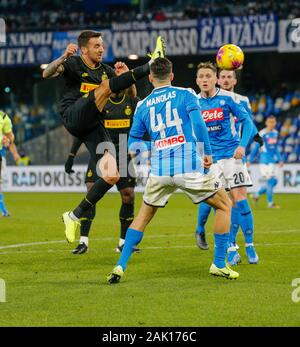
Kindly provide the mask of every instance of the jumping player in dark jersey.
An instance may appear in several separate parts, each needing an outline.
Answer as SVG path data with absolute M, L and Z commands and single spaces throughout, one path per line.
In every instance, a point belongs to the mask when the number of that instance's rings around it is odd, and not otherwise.
M 118 168 L 120 172 L 120 179 L 116 184 L 117 188 L 121 195 L 122 203 L 119 213 L 120 225 L 120 239 L 116 251 L 121 253 L 125 240 L 126 232 L 134 217 L 134 190 L 136 179 L 130 175 L 131 170 L 128 170 L 128 167 L 131 163 L 127 151 L 124 153 L 120 152 L 120 146 L 124 143 L 126 149 L 127 138 L 132 124 L 132 117 L 134 113 L 138 98 L 128 97 L 124 92 L 120 92 L 119 95 L 113 94 L 107 103 L 104 108 L 105 115 L 103 121 L 104 128 L 107 130 L 116 149 L 116 156 Z M 96 211 L 96 204 L 81 220 L 80 237 L 78 246 L 71 252 L 74 254 L 82 254 L 88 251 L 88 237 L 92 222 L 95 217 Z M 65 170 L 68 174 L 75 173 L 72 169 L 75 157 L 82 143 L 80 139 L 74 137 L 71 149 L 67 160 L 65 164 Z M 85 180 L 88 192 L 97 180 L 96 166 L 95 162 L 90 159 L 87 170 Z M 120 170 L 120 164 L 119 160 L 122 156 L 127 158 L 124 163 L 125 168 Z M 134 252 L 140 251 L 137 247 Z M 122 140 L 122 134 L 124 138 Z
M 149 55 L 151 60 L 146 64 L 129 71 L 124 63 L 119 63 L 120 76 L 113 76 L 112 70 L 106 65 L 101 63 L 104 50 L 101 33 L 90 31 L 83 31 L 78 38 L 78 45 L 70 43 L 61 57 L 50 63 L 43 72 L 43 78 L 50 78 L 62 75 L 65 81 L 65 88 L 64 95 L 59 105 L 59 109 L 65 128 L 73 135 L 82 140 L 88 149 L 91 157 L 95 162 L 101 174 L 86 196 L 74 210 L 63 214 L 63 219 L 65 226 L 65 234 L 68 242 L 74 242 L 77 229 L 80 225 L 80 218 L 101 199 L 104 195 L 119 179 L 116 160 L 107 148 L 102 148 L 101 153 L 96 151 L 98 144 L 111 140 L 101 122 L 104 107 L 112 93 L 117 93 L 128 88 L 138 80 L 148 75 L 150 71 L 150 65 L 156 58 L 165 56 L 165 50 L 163 40 L 159 36 L 154 52 Z M 82 56 L 74 56 L 79 46 Z M 104 71 L 108 78 L 102 79 Z

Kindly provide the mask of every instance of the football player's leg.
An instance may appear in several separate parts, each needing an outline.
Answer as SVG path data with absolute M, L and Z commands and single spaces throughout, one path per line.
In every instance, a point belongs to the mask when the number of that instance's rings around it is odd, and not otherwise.
M 207 221 L 209 215 L 211 211 L 211 206 L 210 206 L 204 202 L 200 204 L 199 203 L 198 214 L 198 222 L 196 232 L 199 233 L 205 233 L 205 225 Z
M 123 246 L 125 242 L 125 239 L 127 230 L 132 222 L 134 218 L 134 188 L 132 187 L 128 187 L 119 190 L 121 197 L 122 202 L 119 213 L 120 227 L 120 237 L 118 247 L 119 251 L 122 251 Z M 121 178 L 118 183 L 120 183 L 120 181 L 124 178 Z
M 141 241 L 144 235 L 145 228 L 154 216 L 157 210 L 157 207 L 146 205 L 143 201 L 143 203 L 138 214 L 129 227 L 126 234 L 124 246 L 117 264 L 110 274 L 107 277 L 107 281 L 111 284 L 119 282 L 123 275 L 127 267 L 127 264 L 134 250 Z
M 221 189 L 213 196 L 207 199 L 206 202 L 214 208 L 216 209 L 216 213 L 214 229 L 215 248 L 214 249 L 214 258 L 213 263 L 210 269 L 210 274 L 217 276 L 225 277 L 229 279 L 235 279 L 240 276 L 238 273 L 232 270 L 227 266 L 225 261 L 227 252 L 229 238 L 229 234 L 231 218 L 231 201 L 228 197 L 224 189 Z
M 253 215 L 249 204 L 247 198 L 247 192 L 245 187 L 239 187 L 231 190 L 231 195 L 239 211 L 239 219 L 242 231 L 244 235 L 245 241 L 246 251 L 249 264 L 256 264 L 259 260 L 255 250 L 253 242 L 254 226 Z
M 231 219 L 230 234 L 229 239 L 229 243 L 234 245 L 236 243 L 236 239 L 240 224 L 239 223 L 239 211 L 236 205 L 234 205 L 232 206 Z
M 118 265 L 122 266 L 122 269 L 125 270 L 127 266 L 128 261 L 135 248 L 141 241 L 143 237 L 145 228 L 152 219 L 157 211 L 157 207 L 146 205 L 143 201 L 143 203 L 138 214 L 131 224 L 127 231 L 126 235 L 125 242 L 120 258 L 117 264 Z
M 83 254 L 87 252 L 89 244 L 89 234 L 93 220 L 94 220 L 96 213 L 96 204 L 89 209 L 83 213 L 82 217 L 80 219 L 80 238 L 78 246 L 71 252 L 74 254 Z M 91 189 L 94 183 L 92 182 L 86 182 L 87 190 L 88 191 Z
M 275 187 L 277 183 L 277 179 L 275 177 L 271 177 L 267 182 L 267 193 L 266 191 L 268 207 L 272 207 L 274 205 L 273 198 L 273 193 L 274 187 Z
M 72 211 L 71 216 L 80 219 L 85 211 L 97 203 L 114 184 L 116 184 L 119 179 L 119 175 L 115 158 L 111 153 L 107 151 L 97 154 L 97 147 L 101 140 L 101 129 L 99 128 L 89 135 L 85 141 L 85 144 L 89 150 L 92 157 L 92 159 L 96 161 L 96 167 L 98 178 L 92 187 L 89 191 L 86 196 L 76 208 Z M 112 144 L 111 143 L 107 143 L 107 146 Z
M 210 206 L 204 202 L 200 204 L 198 210 L 198 222 L 196 232 L 196 239 L 198 247 L 202 249 L 208 249 L 208 245 L 206 241 L 205 229 L 205 225 L 207 221 L 209 215 L 211 211 L 211 206 Z

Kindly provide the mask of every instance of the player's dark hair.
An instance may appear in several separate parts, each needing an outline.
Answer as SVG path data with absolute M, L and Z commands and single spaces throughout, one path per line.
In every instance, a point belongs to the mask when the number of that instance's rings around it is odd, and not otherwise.
M 217 67 L 212 62 L 208 61 L 206 62 L 202 62 L 198 64 L 197 69 L 197 74 L 200 69 L 211 69 L 216 75 L 217 73 Z
M 82 32 L 81 32 L 77 39 L 79 48 L 84 47 L 82 46 L 87 46 L 88 43 L 91 38 L 97 38 L 102 36 L 103 35 L 99 32 L 87 30 Z
M 160 80 L 166 80 L 172 71 L 172 62 L 166 58 L 158 58 L 154 60 L 150 67 L 150 70 L 154 78 Z

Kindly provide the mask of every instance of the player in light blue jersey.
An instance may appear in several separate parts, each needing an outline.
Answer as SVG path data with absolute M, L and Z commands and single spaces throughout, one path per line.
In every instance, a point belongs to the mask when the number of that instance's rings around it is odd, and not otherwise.
M 214 259 L 209 271 L 212 275 L 224 277 L 228 279 L 235 279 L 240 275 L 228 267 L 225 262 L 230 226 L 231 203 L 224 189 L 219 187 L 220 181 L 211 173 L 203 174 L 204 168 L 208 169 L 212 163 L 211 150 L 207 130 L 200 113 L 200 109 L 197 96 L 189 89 L 174 87 L 170 84 L 174 77 L 171 62 L 165 58 L 158 58 L 151 66 L 149 79 L 155 88 L 149 96 L 138 103 L 128 141 L 129 150 L 141 143 L 143 136 L 146 132 L 150 135 L 152 144 L 151 153 L 151 170 L 145 189 L 142 206 L 138 214 L 128 229 L 123 250 L 117 265 L 107 277 L 108 283 L 118 283 L 123 274 L 133 250 L 143 238 L 145 228 L 154 216 L 159 207 L 165 207 L 171 195 L 178 189 L 182 190 L 195 204 L 205 200 L 216 209 L 216 218 L 214 230 L 215 242 Z M 198 148 L 197 143 L 204 143 L 204 159 L 203 161 Z
M 265 125 L 267 127 L 260 131 L 260 135 L 262 136 L 264 143 L 263 147 L 259 148 L 258 144 L 255 145 L 249 157 L 249 162 L 253 163 L 258 153 L 259 155 L 260 171 L 262 176 L 265 180 L 266 184 L 260 188 L 260 189 L 256 194 L 252 195 L 252 199 L 256 205 L 260 196 L 266 193 L 267 196 L 268 208 L 279 208 L 281 207 L 273 202 L 273 191 L 277 183 L 277 174 L 278 162 L 280 167 L 284 166 L 283 165 L 282 158 L 278 146 L 278 137 L 279 135 L 276 129 L 276 118 L 273 116 L 269 116 L 266 120 Z
M 230 241 L 228 251 L 228 263 L 231 265 L 236 265 L 242 260 L 235 246 L 236 234 L 240 224 L 244 234 L 246 245 L 246 251 L 249 264 L 255 264 L 259 261 L 255 250 L 253 242 L 253 216 L 247 198 L 246 186 L 252 186 L 252 182 L 247 169 L 244 159 L 245 149 L 249 142 L 257 134 L 257 130 L 253 123 L 248 100 L 238 94 L 232 92 L 236 81 L 234 72 L 222 70 L 219 75 L 219 79 L 217 80 L 217 72 L 215 66 L 208 62 L 199 64 L 197 74 L 197 83 L 201 91 L 199 98 L 202 114 L 208 129 L 213 152 L 214 164 L 211 169 L 220 175 L 226 188 L 230 191 L 230 195 L 233 203 L 230 236 Z M 196 234 L 197 245 L 204 250 L 208 248 L 205 236 L 205 224 L 209 215 L 211 208 L 204 203 L 199 206 Z M 219 89 L 215 87 L 217 81 L 221 87 L 231 90 Z M 228 81 L 225 86 L 224 80 Z

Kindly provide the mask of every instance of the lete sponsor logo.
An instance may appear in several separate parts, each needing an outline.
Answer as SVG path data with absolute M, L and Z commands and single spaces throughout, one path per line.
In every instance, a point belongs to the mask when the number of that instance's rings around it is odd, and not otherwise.
M 155 146 L 157 150 L 160 150 L 170 148 L 179 145 L 183 144 L 186 142 L 185 137 L 184 135 L 178 135 L 170 137 L 155 141 Z
M 203 119 L 206 123 L 208 122 L 224 120 L 224 116 L 223 109 L 221 108 L 215 108 L 213 109 L 207 110 L 203 110 L 202 113 Z

